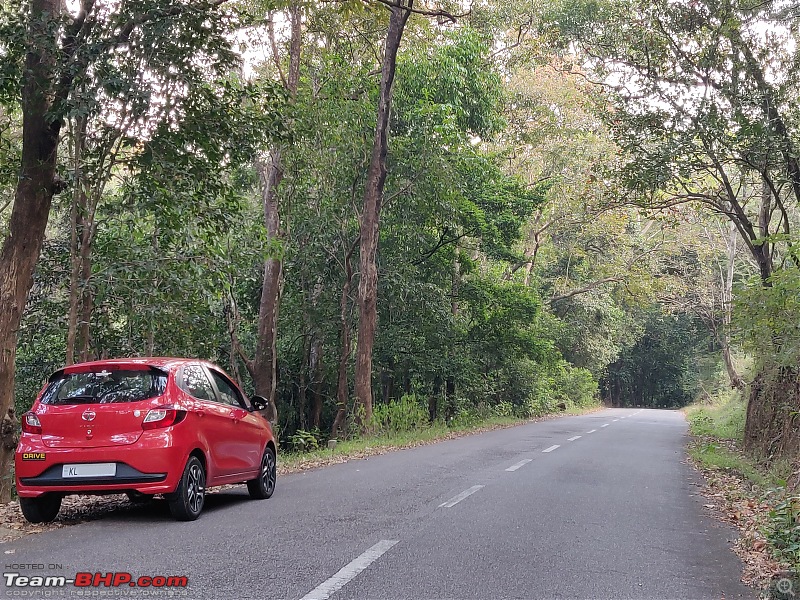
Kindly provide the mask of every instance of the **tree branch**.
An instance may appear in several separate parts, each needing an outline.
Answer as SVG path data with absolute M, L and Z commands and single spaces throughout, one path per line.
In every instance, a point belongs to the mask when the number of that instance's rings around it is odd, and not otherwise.
M 550 298 L 550 304 L 552 305 L 558 302 L 590 291 L 607 283 L 622 281 L 623 276 L 613 276 L 611 277 L 607 277 L 590 283 L 585 286 L 576 289 L 564 294 Z

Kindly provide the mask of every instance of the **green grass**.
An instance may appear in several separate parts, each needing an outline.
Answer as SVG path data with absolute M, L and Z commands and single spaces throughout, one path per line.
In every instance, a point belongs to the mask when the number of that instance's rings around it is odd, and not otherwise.
M 769 474 L 762 473 L 749 459 L 714 442 L 696 444 L 689 448 L 689 454 L 696 461 L 708 469 L 729 470 L 738 473 L 750 481 L 762 487 L 774 486 L 780 484 Z
M 721 392 L 709 402 L 693 404 L 684 410 L 689 422 L 691 434 L 701 439 L 689 448 L 690 456 L 704 466 L 709 468 L 735 471 L 753 483 L 763 488 L 780 487 L 785 486 L 787 477 L 791 474 L 792 467 L 789 461 L 774 460 L 767 464 L 752 456 L 745 455 L 738 451 L 743 439 L 746 415 L 746 401 L 743 394 L 737 390 L 728 389 Z
M 786 489 L 786 480 L 792 472 L 791 462 L 787 460 L 761 460 L 757 457 L 744 454 L 741 450 L 746 418 L 746 398 L 744 393 L 728 388 L 724 379 L 719 379 L 716 385 L 711 386 L 716 392 L 705 395 L 707 399 L 684 409 L 694 439 L 689 446 L 689 454 L 695 462 L 705 469 L 733 472 L 745 479 L 750 485 L 746 493 L 759 508 L 755 518 L 756 525 L 766 539 L 770 553 L 793 572 L 800 573 L 800 497 Z
M 698 436 L 707 436 L 725 440 L 741 441 L 743 437 L 746 413 L 746 403 L 741 393 L 736 390 L 727 390 L 717 395 L 710 403 L 696 404 L 686 407 L 685 412 L 690 425 L 690 434 Z
M 785 461 L 774 461 L 767 465 L 753 457 L 739 452 L 744 433 L 746 414 L 746 400 L 741 392 L 729 389 L 721 392 L 709 402 L 691 405 L 684 410 L 690 425 L 690 433 L 700 439 L 689 447 L 689 455 L 706 468 L 735 471 L 751 482 L 763 488 L 780 487 L 785 486 L 786 479 L 791 472 L 791 465 Z

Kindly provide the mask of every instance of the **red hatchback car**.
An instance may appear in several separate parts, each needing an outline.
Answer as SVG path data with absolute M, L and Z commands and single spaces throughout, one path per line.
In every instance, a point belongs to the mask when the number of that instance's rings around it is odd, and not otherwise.
M 209 362 L 174 358 L 139 358 L 96 361 L 69 366 L 53 374 L 28 413 L 22 415 L 22 435 L 15 456 L 16 482 L 22 513 L 31 522 L 50 522 L 57 516 L 63 495 L 82 494 L 127 493 L 132 500 L 145 500 L 156 494 L 164 494 L 174 518 L 181 520 L 196 520 L 202 509 L 207 487 L 246 482 L 251 498 L 270 498 L 276 485 L 276 443 L 269 421 L 256 411 L 265 409 L 265 400 L 257 396 L 250 401 L 224 371 Z

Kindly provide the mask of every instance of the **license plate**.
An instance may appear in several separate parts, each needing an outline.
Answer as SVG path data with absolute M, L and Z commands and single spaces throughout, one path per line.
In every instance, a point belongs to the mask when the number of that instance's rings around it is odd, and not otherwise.
M 78 478 L 95 477 L 116 476 L 116 463 L 86 463 L 84 464 L 67 464 L 62 466 L 62 478 Z

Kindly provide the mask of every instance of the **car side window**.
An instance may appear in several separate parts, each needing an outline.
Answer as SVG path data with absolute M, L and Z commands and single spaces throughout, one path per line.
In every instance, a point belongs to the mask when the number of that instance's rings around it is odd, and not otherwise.
M 223 403 L 240 408 L 244 408 L 244 403 L 238 391 L 220 374 L 213 370 L 210 370 L 211 375 L 220 394 L 220 398 Z
M 203 369 L 198 365 L 190 365 L 183 368 L 182 382 L 180 387 L 194 397 L 203 400 L 216 401 L 215 394 L 210 382 Z

